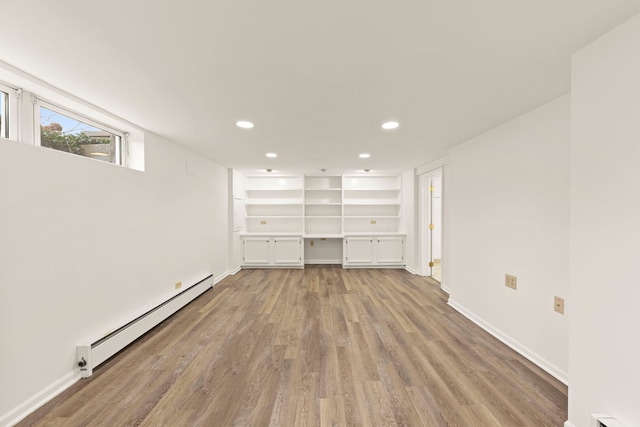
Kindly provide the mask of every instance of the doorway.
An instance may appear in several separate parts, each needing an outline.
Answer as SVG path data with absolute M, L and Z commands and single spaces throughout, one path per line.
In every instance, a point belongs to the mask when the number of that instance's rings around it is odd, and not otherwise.
M 440 283 L 445 288 L 446 274 L 443 274 L 443 265 L 445 261 L 443 255 L 444 221 L 443 217 L 444 205 L 444 166 L 419 175 L 419 188 L 420 210 L 419 214 L 420 234 L 420 255 L 421 275 L 431 277 Z
M 427 259 L 427 265 L 429 269 L 430 276 L 438 282 L 442 281 L 442 219 L 442 171 L 438 170 L 435 174 L 428 176 L 427 181 L 427 198 L 428 202 L 427 221 L 428 225 L 427 230 L 427 240 L 428 244 Z

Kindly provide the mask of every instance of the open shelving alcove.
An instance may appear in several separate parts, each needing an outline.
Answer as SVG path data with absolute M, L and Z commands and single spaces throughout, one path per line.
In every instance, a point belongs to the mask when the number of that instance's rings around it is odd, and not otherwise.
M 245 177 L 244 188 L 245 226 L 242 235 L 243 242 L 243 267 L 302 267 L 306 264 L 341 264 L 345 267 L 402 267 L 404 263 L 404 235 L 401 229 L 401 177 L 396 175 L 323 175 L 262 175 Z

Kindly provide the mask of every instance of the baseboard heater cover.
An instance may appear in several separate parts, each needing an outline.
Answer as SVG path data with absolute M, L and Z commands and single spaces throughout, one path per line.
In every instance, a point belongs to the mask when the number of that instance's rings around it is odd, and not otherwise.
M 86 378 L 92 375 L 94 369 L 160 323 L 166 319 L 213 286 L 213 274 L 205 278 L 121 327 L 105 336 L 92 341 L 88 340 L 76 347 L 76 365 L 79 369 L 81 378 Z
M 624 427 L 623 424 L 618 421 L 610 415 L 606 413 L 598 413 L 594 414 L 591 414 L 592 421 L 591 424 L 594 427 Z

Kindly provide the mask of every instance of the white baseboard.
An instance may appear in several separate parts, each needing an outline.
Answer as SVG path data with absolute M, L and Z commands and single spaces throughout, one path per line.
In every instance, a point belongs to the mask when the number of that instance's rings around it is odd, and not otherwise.
M 220 275 L 216 277 L 214 277 L 214 281 L 213 285 L 214 285 L 225 279 L 227 277 L 231 275 L 235 275 L 237 273 L 241 270 L 241 266 L 239 266 L 232 270 L 229 270 Z
M 77 382 L 81 377 L 79 373 L 75 371 L 71 372 L 43 389 L 7 413 L 0 416 L 0 426 L 4 427 L 13 426 L 65 390 Z M 239 266 L 236 270 L 228 271 L 214 279 L 212 287 L 219 282 L 228 276 L 236 273 L 241 270 Z
M 554 377 L 564 384 L 568 386 L 568 373 L 556 366 L 527 347 L 523 345 L 506 334 L 493 326 L 474 313 L 468 310 L 456 302 L 450 299 L 447 304 L 476 324 L 511 348 Z
M 16 407 L 0 417 L 0 425 L 5 426 L 13 426 L 22 420 L 62 392 L 77 382 L 80 378 L 79 373 L 72 371 L 54 382 Z
M 405 266 L 405 270 L 414 275 L 418 275 L 420 274 L 418 270 L 414 269 L 414 268 L 409 266 Z
M 305 258 L 304 263 L 310 265 L 339 265 L 342 263 L 342 259 L 332 259 L 320 260 L 306 259 Z

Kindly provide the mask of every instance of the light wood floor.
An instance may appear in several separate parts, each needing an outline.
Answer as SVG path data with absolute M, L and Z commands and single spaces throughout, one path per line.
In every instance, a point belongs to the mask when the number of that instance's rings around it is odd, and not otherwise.
M 499 342 L 446 305 L 446 296 L 431 279 L 414 276 L 402 270 L 344 270 L 338 267 L 307 266 L 306 270 L 246 270 L 225 279 L 194 302 L 99 368 L 90 379 L 82 380 L 23 421 L 20 426 L 271 426 L 561 426 L 567 418 L 567 388 Z

